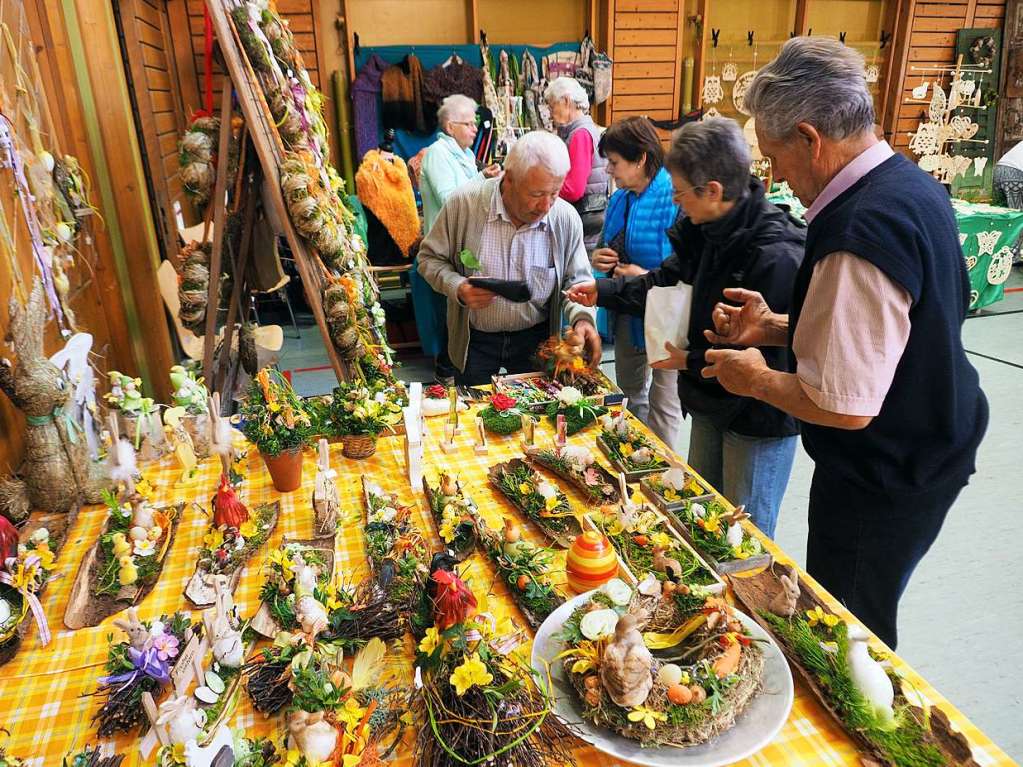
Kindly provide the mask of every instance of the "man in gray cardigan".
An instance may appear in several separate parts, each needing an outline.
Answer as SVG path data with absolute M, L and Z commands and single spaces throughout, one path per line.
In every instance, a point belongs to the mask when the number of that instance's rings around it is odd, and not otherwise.
M 595 325 L 593 310 L 563 299 L 561 292 L 592 277 L 584 245 L 582 223 L 573 207 L 558 196 L 570 163 L 565 144 L 552 134 L 539 131 L 526 134 L 514 144 L 506 160 L 503 177 L 467 183 L 449 197 L 418 253 L 419 272 L 435 291 L 446 294 L 450 358 L 457 369 L 456 382 L 460 385 L 486 384 L 502 367 L 512 374 L 536 369 L 532 357 L 543 339 L 561 332 L 563 319 L 581 334 L 589 360 L 600 361 L 601 344 Z M 513 302 L 489 290 L 470 284 L 469 275 L 525 282 L 530 296 L 528 301 Z M 476 260 L 480 269 L 467 268 L 466 263 Z

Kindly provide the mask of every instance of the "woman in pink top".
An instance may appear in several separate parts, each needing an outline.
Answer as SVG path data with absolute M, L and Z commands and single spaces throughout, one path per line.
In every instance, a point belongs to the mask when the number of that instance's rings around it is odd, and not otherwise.
M 587 113 L 589 106 L 589 99 L 584 89 L 574 78 L 560 77 L 551 82 L 544 95 L 551 112 L 552 120 L 568 148 L 571 167 L 562 187 L 560 196 L 575 207 L 583 222 L 585 248 L 590 252 L 597 246 L 603 224 L 609 193 L 609 183 L 605 159 L 597 150 L 602 130 Z

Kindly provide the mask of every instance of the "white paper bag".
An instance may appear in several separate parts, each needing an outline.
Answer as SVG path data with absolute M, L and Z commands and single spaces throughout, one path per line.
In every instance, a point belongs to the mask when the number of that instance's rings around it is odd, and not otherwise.
M 665 342 L 669 342 L 679 349 L 687 349 L 692 297 L 692 285 L 681 282 L 671 287 L 653 287 L 647 292 L 644 322 L 644 334 L 647 358 L 649 364 L 668 359 L 669 355 L 665 348 Z

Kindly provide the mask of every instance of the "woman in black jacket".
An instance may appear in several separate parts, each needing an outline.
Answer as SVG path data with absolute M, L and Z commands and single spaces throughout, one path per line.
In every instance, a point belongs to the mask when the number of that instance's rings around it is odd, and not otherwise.
M 803 258 L 805 230 L 784 211 L 767 201 L 762 183 L 749 175 L 751 157 L 743 133 L 732 119 L 713 118 L 684 125 L 675 132 L 665 164 L 671 175 L 675 201 L 686 212 L 667 233 L 675 252 L 656 269 L 636 277 L 604 279 L 573 286 L 567 298 L 585 305 L 596 305 L 643 317 L 648 289 L 655 286 L 673 286 L 682 281 L 693 286 L 687 351 L 666 344 L 671 357 L 650 366 L 680 370 L 678 385 L 682 409 L 693 417 L 689 455 L 689 464 L 734 504 L 745 504 L 754 524 L 773 538 L 780 503 L 790 474 L 798 433 L 797 421 L 779 410 L 753 399 L 730 394 L 714 380 L 701 377 L 705 351 L 712 346 L 703 331 L 713 330 L 712 311 L 726 287 L 741 287 L 760 292 L 774 312 L 787 312 L 795 274 Z M 784 350 L 762 349 L 769 365 L 778 370 L 788 369 Z

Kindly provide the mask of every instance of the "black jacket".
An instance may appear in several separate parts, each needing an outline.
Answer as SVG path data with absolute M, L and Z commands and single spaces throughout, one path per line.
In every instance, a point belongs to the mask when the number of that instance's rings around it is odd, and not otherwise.
M 722 300 L 725 287 L 740 287 L 760 292 L 773 312 L 785 314 L 789 309 L 795 276 L 803 258 L 806 231 L 802 224 L 789 216 L 786 211 L 768 202 L 761 182 L 751 176 L 749 191 L 722 220 L 696 226 L 686 217 L 680 218 L 667 233 L 674 251 L 657 269 L 635 278 L 598 279 L 598 305 L 643 317 L 647 290 L 655 286 L 675 286 L 679 281 L 694 285 L 688 337 L 689 343 L 687 369 L 679 372 L 678 385 L 682 410 L 712 419 L 718 427 L 751 437 L 783 437 L 800 433 L 796 419 L 760 401 L 730 394 L 714 379 L 703 379 L 704 353 L 711 345 L 704 336 L 704 330 L 713 329 L 712 312 L 716 303 Z M 780 347 L 761 348 L 769 367 L 781 371 L 788 371 L 787 351 Z

